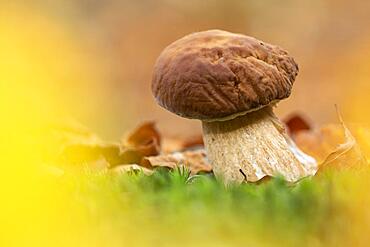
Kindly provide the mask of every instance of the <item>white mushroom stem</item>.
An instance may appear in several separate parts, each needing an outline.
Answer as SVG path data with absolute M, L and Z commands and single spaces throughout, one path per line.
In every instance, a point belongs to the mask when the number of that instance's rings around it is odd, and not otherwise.
M 203 121 L 203 136 L 208 158 L 212 165 L 215 176 L 223 180 L 226 184 L 235 183 L 240 183 L 245 180 L 252 182 L 257 181 L 266 176 L 275 176 L 280 175 L 284 177 L 287 181 L 294 182 L 306 176 L 314 175 L 317 170 L 317 163 L 313 158 L 300 151 L 286 133 L 283 125 L 274 114 L 271 106 L 267 107 L 227 121 L 215 121 L 209 122 Z

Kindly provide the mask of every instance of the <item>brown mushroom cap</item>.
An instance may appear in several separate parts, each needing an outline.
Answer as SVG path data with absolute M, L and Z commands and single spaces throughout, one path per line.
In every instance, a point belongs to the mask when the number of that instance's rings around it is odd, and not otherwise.
M 216 119 L 220 120 L 243 114 L 265 106 L 289 96 L 296 76 L 298 72 L 298 66 L 292 57 L 284 50 L 277 46 L 271 45 L 251 37 L 219 30 L 211 30 L 190 34 L 176 41 L 164 49 L 157 60 L 154 69 L 152 83 L 152 91 L 157 101 L 161 106 L 174 113 L 183 117 L 200 119 L 205 121 Z

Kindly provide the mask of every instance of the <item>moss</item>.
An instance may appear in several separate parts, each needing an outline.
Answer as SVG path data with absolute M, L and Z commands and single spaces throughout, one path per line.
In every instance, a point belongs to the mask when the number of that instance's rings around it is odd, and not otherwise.
M 210 175 L 202 175 L 190 179 L 188 172 L 182 169 L 171 171 L 164 169 L 157 169 L 152 176 L 147 176 L 141 173 L 113 176 L 105 174 L 92 174 L 75 177 L 69 188 L 79 203 L 85 206 L 88 210 L 88 214 L 94 225 L 98 227 L 109 228 L 111 232 L 120 232 L 117 237 L 119 243 L 125 243 L 130 240 L 140 232 L 140 243 L 144 245 L 158 240 L 160 244 L 192 244 L 207 243 L 238 244 L 249 243 L 259 246 L 275 246 L 279 244 L 286 246 L 300 246 L 334 245 L 332 235 L 345 239 L 350 227 L 344 223 L 350 220 L 346 206 L 348 202 L 341 194 L 336 192 L 352 175 L 342 175 L 336 180 L 331 177 L 306 178 L 294 185 L 286 183 L 282 178 L 275 178 L 260 184 L 246 184 L 226 188 Z

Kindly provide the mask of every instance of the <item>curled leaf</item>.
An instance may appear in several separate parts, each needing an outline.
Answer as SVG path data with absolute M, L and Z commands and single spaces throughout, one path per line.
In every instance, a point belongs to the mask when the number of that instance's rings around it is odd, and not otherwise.
M 339 120 L 341 125 L 343 129 L 344 134 L 345 142 L 338 145 L 336 149 L 327 156 L 320 166 L 320 171 L 329 167 L 337 169 L 360 168 L 367 163 L 367 162 L 362 152 L 355 139 L 350 131 L 346 126 L 343 121 L 339 113 L 338 114 Z
M 155 126 L 155 122 L 145 122 L 140 125 L 130 133 L 127 136 L 123 141 L 123 146 L 129 149 L 134 150 L 140 153 L 144 156 L 156 155 L 160 153 L 161 138 L 159 133 Z
M 303 151 L 317 159 L 319 163 L 319 171 L 329 168 L 337 169 L 345 169 L 357 167 L 360 167 L 367 163 L 364 155 L 360 147 L 355 138 L 345 124 L 338 113 L 340 124 L 331 124 L 324 126 L 318 130 L 312 131 L 302 131 L 297 134 L 295 139 L 297 144 Z
M 303 151 L 316 159 L 320 163 L 322 163 L 330 153 L 334 151 L 340 143 L 346 142 L 343 130 L 343 127 L 337 124 L 330 124 L 323 126 L 319 129 L 317 129 L 310 131 L 302 131 L 296 134 L 295 139 L 297 146 Z

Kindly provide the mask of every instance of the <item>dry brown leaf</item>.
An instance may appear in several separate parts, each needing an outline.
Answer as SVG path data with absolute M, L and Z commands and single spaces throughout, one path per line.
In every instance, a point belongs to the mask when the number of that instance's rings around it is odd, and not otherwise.
M 123 146 L 136 151 L 140 153 L 144 156 L 150 156 L 160 154 L 161 137 L 158 131 L 155 126 L 155 122 L 144 122 L 131 132 L 127 136 L 123 141 Z
M 355 139 L 350 131 L 345 125 L 340 115 L 338 114 L 341 125 L 343 129 L 344 134 L 345 142 L 341 143 L 334 151 L 329 154 L 319 167 L 319 171 L 329 168 L 335 169 L 337 170 L 342 169 L 357 168 L 361 168 L 365 165 L 367 165 L 367 162 L 360 148 Z
M 207 159 L 205 150 L 201 149 L 202 150 L 179 152 L 177 152 L 170 154 L 155 156 L 146 157 L 142 159 L 141 165 L 148 168 L 155 167 L 167 167 L 173 169 L 180 165 L 183 165 L 188 168 L 191 172 L 191 174 L 196 174 L 203 171 L 206 172 L 210 172 L 212 169 Z
M 321 164 L 331 152 L 336 149 L 339 144 L 346 142 L 345 133 L 343 127 L 339 124 L 329 124 L 324 126 L 317 130 L 311 131 L 303 131 L 298 133 L 295 140 L 298 146 L 305 152 L 310 155 L 315 157 Z M 358 126 L 354 126 L 349 129 L 355 139 L 357 144 L 360 148 L 363 154 L 369 162 L 370 152 L 370 130 L 364 127 Z
M 343 127 L 337 124 L 330 124 L 324 126 L 319 129 L 310 131 L 303 131 L 296 133 L 295 137 L 295 141 L 298 147 L 303 151 L 309 155 L 313 157 L 321 164 L 331 152 L 336 149 L 339 144 L 345 142 L 344 132 L 343 131 Z
M 319 130 L 313 131 L 301 131 L 296 134 L 295 139 L 298 146 L 306 153 L 314 157 L 319 163 L 319 172 L 328 168 L 332 168 L 337 170 L 358 167 L 360 167 L 367 163 L 364 155 L 359 145 L 349 129 L 346 126 L 339 115 L 340 124 L 332 124 L 324 126 Z

